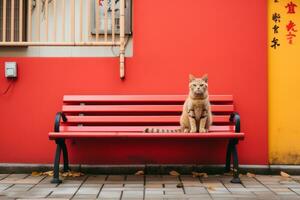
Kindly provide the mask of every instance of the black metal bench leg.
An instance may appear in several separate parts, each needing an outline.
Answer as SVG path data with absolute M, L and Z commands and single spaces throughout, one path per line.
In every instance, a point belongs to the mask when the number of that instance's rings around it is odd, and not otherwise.
M 232 178 L 231 183 L 241 183 L 241 181 L 239 177 L 239 171 L 238 156 L 236 144 L 233 144 L 232 147 L 233 164 L 233 180 Z
M 64 166 L 63 171 L 66 172 L 70 171 L 68 156 L 67 146 L 66 145 L 64 140 L 61 144 L 62 148 L 63 156 Z
M 59 178 L 59 166 L 60 162 L 61 148 L 61 144 L 60 146 L 59 142 L 56 142 L 57 145 L 56 150 L 54 161 L 54 171 L 53 180 L 52 178 L 51 183 L 58 184 L 58 183 L 62 183 L 62 182 Z
M 230 172 L 231 158 L 232 143 L 231 139 L 228 143 L 227 147 L 226 158 L 225 172 Z

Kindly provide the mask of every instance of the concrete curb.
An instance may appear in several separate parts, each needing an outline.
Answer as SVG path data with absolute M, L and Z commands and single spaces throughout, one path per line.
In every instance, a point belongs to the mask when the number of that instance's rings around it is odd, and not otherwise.
M 223 174 L 224 165 L 160 165 L 83 165 L 78 164 L 76 165 L 70 165 L 71 169 L 75 171 L 81 171 L 85 173 L 94 174 L 133 174 L 137 171 L 142 170 L 147 174 L 168 174 L 171 170 L 175 170 L 181 174 L 191 174 L 192 171 L 203 172 L 210 174 Z M 284 171 L 292 175 L 300 175 L 300 165 L 240 165 L 240 173 L 244 174 L 248 172 L 259 174 L 270 174 L 279 175 L 280 171 Z M 1 163 L 0 166 L 0 173 L 30 173 L 34 171 L 48 171 L 53 169 L 52 164 L 33 164 Z

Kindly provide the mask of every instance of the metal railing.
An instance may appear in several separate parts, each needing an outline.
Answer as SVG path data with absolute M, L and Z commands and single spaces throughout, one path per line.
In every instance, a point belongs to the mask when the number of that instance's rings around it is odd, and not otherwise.
M 125 74 L 124 69 L 125 47 L 125 0 L 121 0 L 117 1 L 113 0 L 26 0 L 2 0 L 2 38 L 0 38 L 0 46 L 118 46 L 120 49 L 119 53 L 120 59 L 120 77 L 124 78 Z M 116 17 L 119 21 L 118 28 L 118 33 L 116 33 Z M 91 27 L 91 19 L 94 18 L 94 28 Z M 100 23 L 100 13 L 102 11 L 101 25 Z M 15 5 L 18 5 L 18 12 L 17 14 Z M 16 35 L 16 26 L 19 32 Z M 118 1 L 118 9 L 115 8 Z M 91 11 L 95 11 L 93 17 Z M 110 11 L 110 17 L 107 15 Z M 9 37 L 6 36 L 9 32 Z M 116 9 L 118 13 L 117 17 Z

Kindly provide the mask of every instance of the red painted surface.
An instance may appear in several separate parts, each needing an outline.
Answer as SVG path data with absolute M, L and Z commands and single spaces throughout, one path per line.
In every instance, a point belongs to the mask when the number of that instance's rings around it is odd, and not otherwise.
M 145 133 L 124 132 L 120 133 L 116 132 L 58 132 L 60 133 L 55 132 L 51 132 L 50 131 L 49 136 L 50 139 L 65 138 L 71 139 L 76 138 L 74 139 L 81 138 L 111 138 L 121 138 L 125 139 L 138 138 L 163 139 L 161 138 L 171 139 L 175 138 L 178 139 L 182 138 L 183 139 L 223 139 L 236 138 L 243 139 L 245 134 L 243 133 L 226 132 L 204 133 L 200 134 L 196 133 L 189 133 L 191 134 L 183 133 L 153 133 L 143 134 Z
M 1 67 L 4 61 L 17 61 L 19 68 L 19 78 L 7 95 L 0 97 L 1 122 L 0 131 L 0 162 L 25 163 L 51 163 L 54 155 L 55 146 L 53 141 L 48 141 L 48 132 L 53 130 L 54 115 L 62 107 L 62 98 L 64 94 L 187 94 L 188 74 L 192 72 L 196 75 L 209 74 L 209 89 L 211 94 L 234 94 L 235 108 L 241 114 L 242 126 L 242 131 L 246 133 L 246 139 L 239 144 L 240 164 L 267 164 L 267 42 L 266 1 L 255 0 L 251 1 L 204 1 L 192 0 L 183 2 L 178 0 L 168 1 L 159 1 L 159 6 L 155 6 L 153 1 L 134 0 L 133 19 L 133 44 L 134 48 L 133 57 L 126 59 L 126 81 L 120 81 L 118 59 L 114 58 L 9 58 L 0 58 Z M 71 163 L 96 163 L 100 164 L 135 163 L 223 163 L 225 154 L 224 141 L 208 141 L 156 140 L 152 139 L 146 140 L 132 139 L 127 141 L 106 139 L 102 142 L 92 141 L 79 141 L 69 144 Z M 0 86 L 3 91 L 8 83 L 4 78 L 3 66 L 0 68 Z

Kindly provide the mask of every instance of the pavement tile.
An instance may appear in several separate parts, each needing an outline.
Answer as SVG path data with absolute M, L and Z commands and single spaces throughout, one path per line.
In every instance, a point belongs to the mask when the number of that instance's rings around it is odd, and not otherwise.
M 34 200 L 69 200 L 69 198 L 34 198 Z M 17 198 L 17 200 L 33 200 L 33 198 Z
M 183 182 L 182 182 L 185 188 L 186 187 L 199 187 L 203 186 L 203 184 L 199 182 L 191 182 L 185 181 Z
M 144 188 L 144 184 L 142 183 L 134 183 L 136 184 L 131 183 L 127 184 L 129 183 L 125 183 L 124 187 L 127 188 Z
M 5 183 L 12 184 L 17 184 L 18 182 L 19 181 L 23 181 L 21 180 L 28 176 L 30 175 L 27 174 L 12 174 L 6 177 L 1 180 L 0 179 L 0 184 L 7 184 Z
M 246 188 L 227 188 L 230 192 L 234 194 L 238 194 L 243 193 L 241 194 L 247 193 L 251 193 L 251 191 Z
M 243 184 L 230 184 L 231 176 L 215 176 L 211 175 L 207 178 L 195 178 L 190 175 L 182 175 L 178 177 L 167 175 L 150 175 L 145 176 L 127 175 L 113 175 L 109 176 L 103 175 L 88 175 L 73 178 L 71 177 L 64 178 L 63 184 L 50 184 L 52 177 L 39 176 L 35 177 L 28 174 L 0 174 L 0 200 L 5 199 L 86 199 L 100 199 L 107 200 L 120 199 L 124 200 L 129 199 L 133 200 L 142 199 L 150 200 L 167 199 L 193 200 L 210 199 L 260 199 L 264 200 L 275 199 L 300 199 L 300 176 L 297 176 L 298 179 L 284 179 L 279 176 L 272 176 L 258 175 L 254 178 L 243 176 L 241 177 Z M 184 188 L 177 188 L 177 183 L 183 183 Z
M 143 199 L 143 191 L 123 191 L 122 199 L 125 198 L 136 198 Z
M 132 175 L 127 175 L 126 178 L 126 182 L 132 182 L 130 181 L 137 182 L 144 182 L 144 176 Z
M 116 183 L 112 184 L 110 183 L 108 184 L 104 184 L 103 188 L 123 188 L 123 184 Z
M 209 200 L 213 199 L 209 196 L 203 195 L 199 196 L 197 196 L 188 198 L 188 200 Z
M 162 176 L 158 175 L 147 175 L 145 178 L 146 182 L 161 182 L 162 180 Z
M 145 192 L 145 197 L 162 197 L 164 195 L 164 191 L 162 190 L 152 190 L 146 189 Z
M 165 195 L 183 195 L 184 193 L 184 192 L 181 188 L 179 189 L 167 189 L 166 187 L 165 191 Z
M 208 187 L 208 189 L 207 189 L 210 194 L 229 194 L 230 192 L 224 187 Z
M 12 184 L 0 184 L 0 192 L 1 192 L 14 185 Z
M 11 174 L 0 174 L 0 180 L 5 178 Z
M 86 199 L 84 200 L 91 199 L 96 199 L 97 195 L 98 194 L 79 194 L 75 193 L 77 194 L 71 199 Z
M 290 188 L 290 189 L 299 195 L 300 195 L 300 188 Z
M 185 193 L 188 194 L 208 194 L 208 192 L 206 188 L 204 187 L 185 187 L 184 190 L 185 188 Z
M 99 198 L 120 198 L 122 191 L 104 191 L 102 190 L 99 195 Z
M 278 195 L 278 198 L 281 200 L 293 200 L 300 199 L 300 196 L 294 195 Z
M 43 183 L 45 184 L 38 184 L 33 187 L 34 188 L 55 188 L 59 186 L 57 184 L 53 184 L 49 183 L 47 184 Z M 62 187 L 61 185 L 60 187 Z
M 59 188 L 55 188 L 55 189 L 51 194 L 49 197 L 51 198 L 55 197 L 56 198 L 70 198 L 74 195 L 78 188 L 74 187 L 61 187 Z
M 127 176 L 119 175 L 109 175 L 107 178 L 106 182 L 116 182 L 120 183 L 125 181 L 125 177 Z
M 163 186 L 163 184 L 161 183 L 148 183 L 146 182 L 145 188 L 162 188 Z
M 8 189 L 5 190 L 5 192 L 7 191 L 11 192 L 12 191 L 26 191 L 33 187 L 35 185 L 29 184 L 24 184 L 20 185 L 13 185 L 13 186 L 8 188 Z
M 97 195 L 99 192 L 101 188 L 99 187 L 81 187 L 77 192 L 76 194 L 86 194 Z

